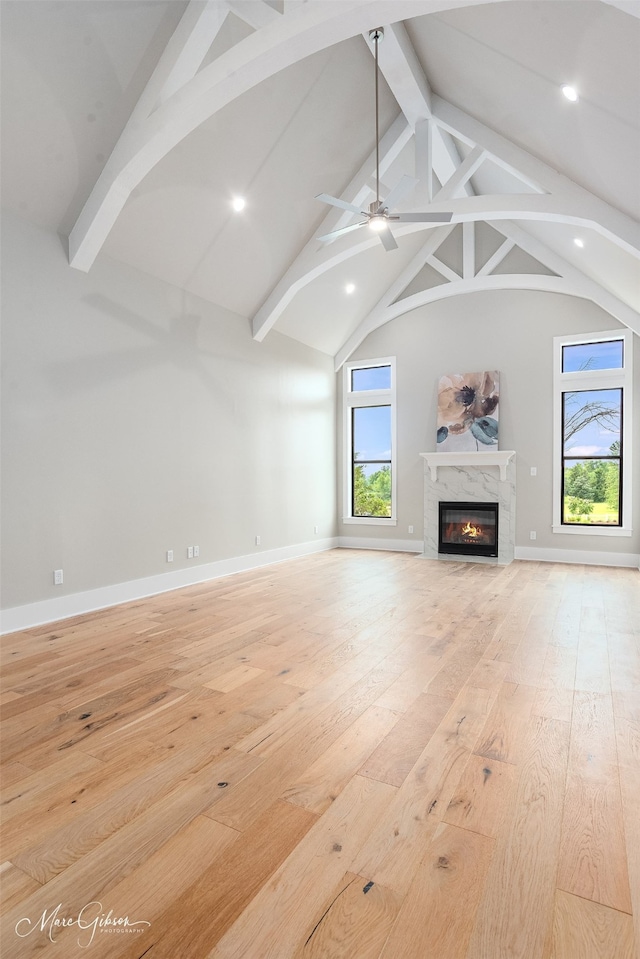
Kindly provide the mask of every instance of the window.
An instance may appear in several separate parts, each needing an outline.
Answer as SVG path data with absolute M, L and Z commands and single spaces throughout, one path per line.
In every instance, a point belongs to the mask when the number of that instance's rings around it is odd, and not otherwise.
M 350 523 L 396 525 L 395 453 L 395 360 L 391 358 L 346 363 L 344 371 L 345 451 L 344 521 Z
M 631 535 L 631 451 L 632 335 L 631 330 L 578 337 L 559 337 L 555 338 L 554 457 L 554 532 L 620 535 Z

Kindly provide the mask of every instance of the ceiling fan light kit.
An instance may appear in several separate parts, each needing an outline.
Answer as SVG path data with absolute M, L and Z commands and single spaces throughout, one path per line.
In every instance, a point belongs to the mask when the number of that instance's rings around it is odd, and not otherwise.
M 379 127 L 379 94 L 378 90 L 379 74 L 378 47 L 384 36 L 384 27 L 378 27 L 369 31 L 369 38 L 374 47 L 375 63 L 375 160 L 376 200 L 369 204 L 369 211 L 361 210 L 355 205 L 327 194 L 316 195 L 316 199 L 365 218 L 366 219 L 318 237 L 319 241 L 328 242 L 355 230 L 368 225 L 371 230 L 377 233 L 386 251 L 397 249 L 397 244 L 389 228 L 391 222 L 420 222 L 449 223 L 452 218 L 452 213 L 431 213 L 425 212 L 390 214 L 389 210 L 394 208 L 408 192 L 417 185 L 418 180 L 404 174 L 383 202 L 380 198 Z

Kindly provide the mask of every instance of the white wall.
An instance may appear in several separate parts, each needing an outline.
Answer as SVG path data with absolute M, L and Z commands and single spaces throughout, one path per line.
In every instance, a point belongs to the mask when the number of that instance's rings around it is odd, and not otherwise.
M 424 462 L 418 453 L 435 450 L 437 384 L 441 374 L 497 369 L 500 373 L 500 449 L 516 449 L 517 477 L 516 547 L 630 554 L 640 554 L 640 437 L 636 428 L 634 466 L 634 533 L 632 537 L 560 534 L 552 533 L 553 336 L 620 328 L 620 324 L 592 302 L 567 296 L 533 291 L 495 291 L 458 296 L 418 309 L 391 322 L 369 335 L 351 359 L 369 359 L 394 355 L 397 359 L 397 467 L 398 527 L 339 525 L 341 537 L 414 544 L 420 550 L 423 533 Z M 635 336 L 635 394 L 634 423 L 640 424 L 640 338 Z M 528 538 L 532 529 L 538 534 L 535 543 Z M 537 477 L 530 477 L 530 467 L 537 466 Z M 339 441 L 340 469 L 343 443 Z M 408 525 L 415 527 L 413 535 L 408 534 Z M 337 380 L 342 390 L 342 375 Z
M 335 535 L 335 379 L 330 358 L 274 332 L 262 345 L 252 340 L 248 321 L 102 256 L 88 275 L 69 268 L 61 239 L 7 215 L 3 218 L 3 414 L 2 607 L 15 607 L 221 560 L 311 542 Z M 200 545 L 200 560 L 186 560 L 187 545 Z M 64 569 L 64 586 L 53 587 L 53 569 Z M 174 566 L 166 564 L 165 550 L 174 549 Z

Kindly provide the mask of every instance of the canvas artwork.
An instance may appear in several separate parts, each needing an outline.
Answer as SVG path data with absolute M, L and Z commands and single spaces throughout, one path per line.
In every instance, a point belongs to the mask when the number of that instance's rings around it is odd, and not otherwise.
M 496 370 L 474 373 L 449 374 L 441 377 L 438 386 L 437 451 L 444 452 L 485 450 L 498 447 L 499 395 L 499 374 Z

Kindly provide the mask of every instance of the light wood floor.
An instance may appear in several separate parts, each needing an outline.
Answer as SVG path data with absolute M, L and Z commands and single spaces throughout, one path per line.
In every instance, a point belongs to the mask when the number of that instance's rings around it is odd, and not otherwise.
M 9 636 L 3 639 L 2 762 L 4 954 L 7 959 L 35 956 L 158 959 L 636 959 L 640 937 L 640 580 L 636 570 L 516 562 L 507 567 L 429 561 L 407 554 L 336 550 Z M 127 916 L 130 926 L 107 924 Z

